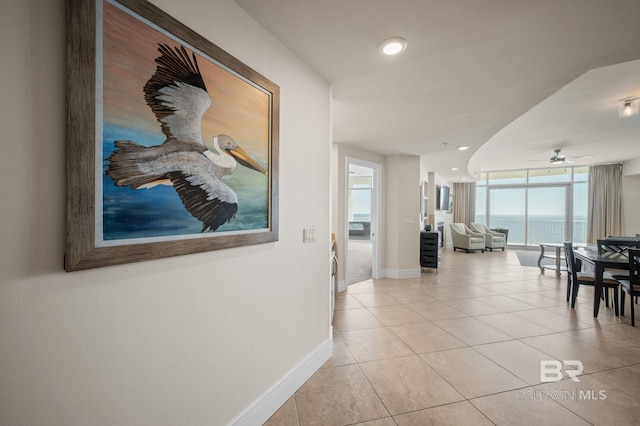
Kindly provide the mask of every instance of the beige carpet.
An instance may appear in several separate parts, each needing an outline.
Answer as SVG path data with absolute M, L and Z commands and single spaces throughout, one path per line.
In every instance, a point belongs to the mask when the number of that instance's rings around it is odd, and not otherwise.
M 348 247 L 348 254 L 346 278 L 347 285 L 364 281 L 372 278 L 372 241 L 356 240 L 349 240 Z

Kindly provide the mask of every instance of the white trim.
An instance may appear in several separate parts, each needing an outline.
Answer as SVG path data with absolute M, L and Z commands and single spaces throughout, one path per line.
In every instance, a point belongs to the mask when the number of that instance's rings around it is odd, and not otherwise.
M 292 369 L 280 382 L 275 384 L 263 394 L 242 413 L 228 424 L 243 426 L 241 425 L 253 426 L 265 423 L 297 390 L 332 356 L 332 338 L 330 337 L 305 359 Z
M 394 269 L 384 269 L 384 276 L 388 278 L 401 279 L 419 278 L 421 275 L 421 269 L 420 268 L 416 269 L 406 269 L 402 270 Z
M 382 164 L 373 163 L 374 176 L 373 207 L 372 213 L 375 218 L 373 231 L 373 242 L 372 277 L 373 279 L 377 279 L 381 278 L 381 257 L 381 242 L 382 204 L 382 187 L 381 183 L 382 179 Z

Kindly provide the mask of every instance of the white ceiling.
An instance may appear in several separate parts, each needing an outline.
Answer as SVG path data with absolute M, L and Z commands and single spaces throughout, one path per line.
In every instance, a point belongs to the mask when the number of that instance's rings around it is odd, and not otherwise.
M 640 0 L 240 0 L 236 2 L 331 85 L 333 100 L 333 140 L 378 153 L 420 155 L 424 166 L 451 181 L 459 181 L 483 170 L 546 167 L 546 162 L 528 161 L 549 159 L 557 147 L 569 157 L 592 154 L 593 158 L 580 160 L 585 165 L 640 157 L 640 118 L 617 119 L 617 101 L 633 95 L 640 96 Z M 407 50 L 397 57 L 382 57 L 377 49 L 380 42 L 395 35 L 408 39 Z M 472 145 L 471 149 L 462 153 L 455 148 L 461 145 Z

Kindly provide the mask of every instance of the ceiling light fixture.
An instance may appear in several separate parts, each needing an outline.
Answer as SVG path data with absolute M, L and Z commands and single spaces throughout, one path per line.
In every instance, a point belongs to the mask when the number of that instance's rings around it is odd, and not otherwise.
M 457 167 L 452 167 L 451 169 L 452 171 L 456 171 L 460 169 Z
M 471 147 L 469 146 L 460 146 L 459 145 L 458 150 L 463 151 L 467 150 Z
M 386 40 L 380 44 L 379 49 L 380 52 L 386 55 L 395 55 L 400 53 L 405 50 L 407 46 L 407 41 L 403 38 L 399 37 L 395 37 Z
M 619 118 L 624 118 L 633 116 L 638 115 L 639 111 L 638 105 L 638 101 L 640 97 L 636 97 L 632 98 L 624 99 L 619 105 L 618 110 L 618 114 Z

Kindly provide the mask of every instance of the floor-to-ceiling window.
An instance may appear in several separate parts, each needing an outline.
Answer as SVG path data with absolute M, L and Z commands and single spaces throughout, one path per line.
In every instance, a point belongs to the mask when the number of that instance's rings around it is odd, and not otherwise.
M 560 243 L 567 238 L 567 197 L 568 187 L 564 185 L 562 186 L 548 187 L 539 187 L 527 188 L 527 194 L 528 198 L 527 207 L 527 244 L 536 244 L 548 242 Z
M 526 204 L 526 189 L 514 187 L 504 188 L 489 188 L 488 199 L 489 205 L 488 226 L 491 228 L 509 229 L 509 243 L 513 244 L 522 245 L 526 243 L 526 213 L 527 209 Z
M 490 172 L 482 173 L 476 187 L 476 222 L 486 223 L 490 228 L 509 229 L 508 240 L 509 245 L 536 245 L 542 242 L 549 243 L 559 243 L 566 240 L 582 243 L 586 241 L 587 184 L 588 168 L 584 166 Z

